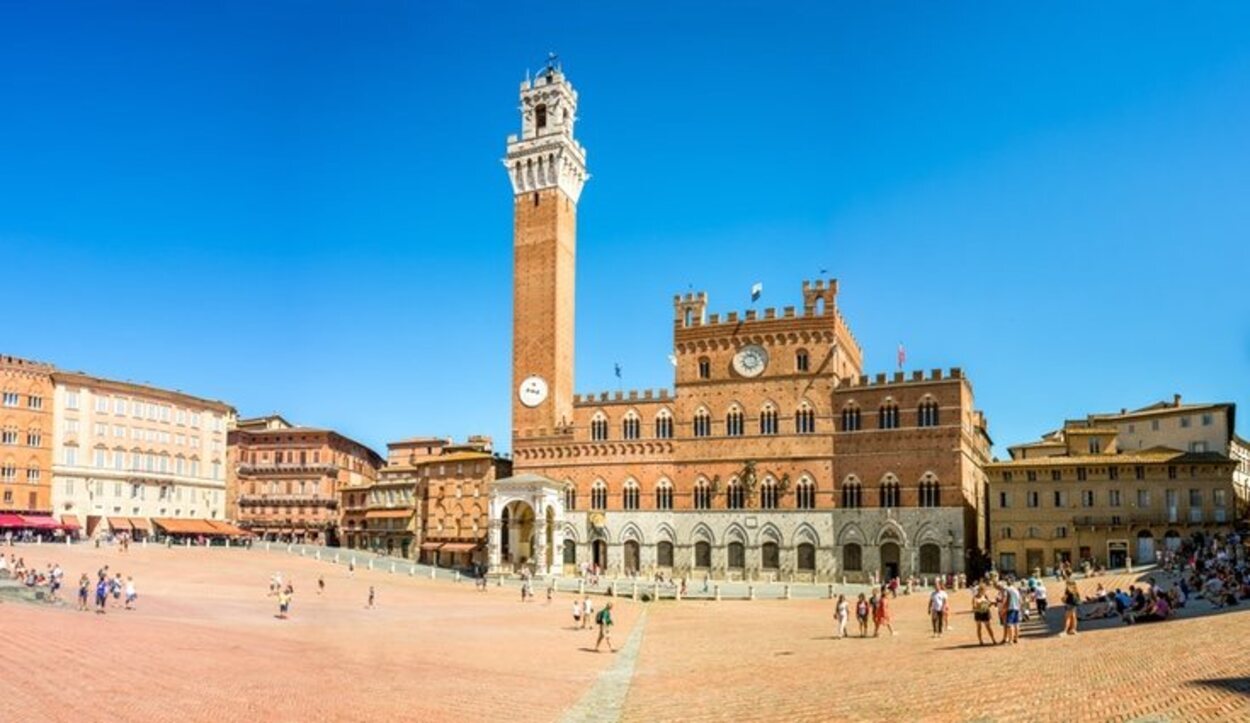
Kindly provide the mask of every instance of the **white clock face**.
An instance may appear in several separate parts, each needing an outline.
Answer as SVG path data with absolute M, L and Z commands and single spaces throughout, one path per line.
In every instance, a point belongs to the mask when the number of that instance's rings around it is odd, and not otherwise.
M 521 403 L 527 407 L 535 407 L 543 403 L 546 399 L 548 395 L 548 386 L 545 380 L 541 377 L 536 375 L 532 375 L 523 380 L 520 385 L 518 391 L 518 397 Z
M 764 371 L 768 362 L 768 355 L 765 349 L 757 345 L 748 345 L 740 350 L 733 358 L 733 367 L 738 374 L 747 377 L 756 377 Z

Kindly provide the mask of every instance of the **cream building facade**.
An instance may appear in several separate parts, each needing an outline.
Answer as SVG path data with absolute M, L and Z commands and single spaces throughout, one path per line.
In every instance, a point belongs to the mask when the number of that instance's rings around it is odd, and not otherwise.
M 236 410 L 228 404 L 150 386 L 100 378 L 81 373 L 56 371 L 53 375 L 53 415 L 52 507 L 56 516 L 75 516 L 88 536 L 108 531 L 141 534 L 153 532 L 151 519 L 222 520 L 226 519 L 227 431 L 235 424 Z

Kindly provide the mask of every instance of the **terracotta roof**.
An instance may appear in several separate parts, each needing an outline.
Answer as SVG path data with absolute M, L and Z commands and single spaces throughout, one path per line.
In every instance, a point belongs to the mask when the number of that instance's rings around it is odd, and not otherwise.
M 1187 452 L 1165 447 L 1154 447 L 1146 449 L 1117 454 L 1105 454 L 1063 455 L 991 462 L 985 467 L 1006 468 L 1023 468 L 1027 467 L 1117 465 L 1170 463 L 1179 464 L 1203 464 L 1235 462 L 1226 456 L 1217 452 Z

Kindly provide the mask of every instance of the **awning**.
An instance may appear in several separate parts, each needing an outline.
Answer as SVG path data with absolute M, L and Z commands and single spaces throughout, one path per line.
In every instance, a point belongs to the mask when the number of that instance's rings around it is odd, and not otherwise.
M 25 527 L 26 523 L 20 516 L 12 514 L 0 514 L 0 528 L 18 528 Z
M 182 534 L 186 532 L 184 520 L 172 518 L 153 518 L 152 522 L 167 534 Z
M 440 552 L 461 553 L 470 552 L 478 548 L 480 544 L 474 543 L 446 543 L 441 548 Z
M 420 544 L 420 549 L 426 551 L 432 551 L 439 550 L 443 545 L 443 543 L 435 542 L 424 542 Z
M 70 514 L 63 514 L 61 517 L 61 525 L 67 529 L 80 529 L 81 526 L 76 515 Z
M 27 527 L 38 529 L 58 529 L 62 526 L 50 516 L 46 515 L 22 515 L 21 517 Z
M 114 532 L 128 532 L 132 530 L 129 518 L 121 517 L 111 517 L 107 518 L 109 525 Z
M 131 517 L 133 518 L 128 518 L 131 525 L 135 531 L 151 532 L 151 528 L 147 518 Z
M 233 536 L 250 536 L 251 533 L 225 521 L 207 520 L 208 524 L 215 530 L 217 534 Z

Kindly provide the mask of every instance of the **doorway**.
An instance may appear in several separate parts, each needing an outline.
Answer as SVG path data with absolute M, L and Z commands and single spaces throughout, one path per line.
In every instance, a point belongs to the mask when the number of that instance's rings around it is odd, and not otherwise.
M 1141 530 L 1137 536 L 1137 540 L 1136 561 L 1141 564 L 1148 564 L 1155 562 L 1155 540 L 1152 533 L 1148 530 Z
M 880 548 L 882 574 L 885 581 L 891 580 L 900 576 L 900 549 L 897 543 L 891 542 L 886 542 Z
M 1108 543 L 1108 568 L 1113 569 L 1118 569 L 1126 567 L 1127 562 L 1128 548 L 1127 541 L 1113 541 Z
M 624 569 L 626 574 L 636 574 L 639 569 L 640 546 L 637 541 L 631 540 L 624 543 Z
M 608 555 L 607 544 L 605 540 L 595 540 L 592 544 L 592 561 L 593 565 L 600 570 L 605 570 L 608 562 Z

